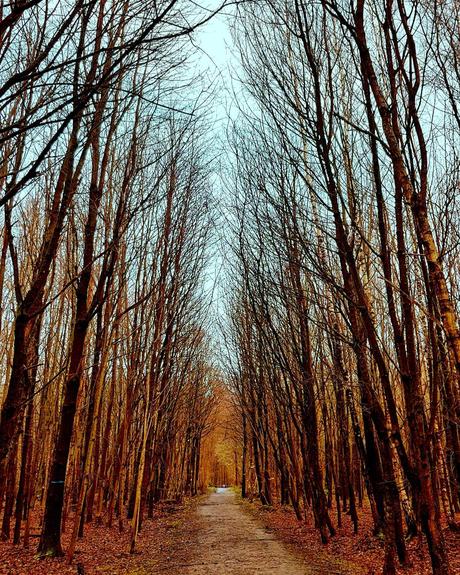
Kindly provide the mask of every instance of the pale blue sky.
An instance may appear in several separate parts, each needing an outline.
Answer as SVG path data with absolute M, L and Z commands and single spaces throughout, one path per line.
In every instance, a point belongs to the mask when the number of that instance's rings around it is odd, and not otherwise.
M 210 86 L 213 91 L 213 97 L 212 108 L 215 119 L 219 121 L 226 120 L 226 115 L 230 101 L 228 97 L 231 83 L 231 70 L 235 65 L 236 58 L 233 54 L 232 41 L 230 30 L 231 16 L 228 11 L 226 13 L 220 14 L 215 17 L 198 31 L 195 37 L 195 45 L 199 47 L 199 53 L 196 55 L 198 68 L 209 76 Z
M 200 47 L 208 56 L 203 54 L 204 64 L 207 59 L 210 64 L 215 64 L 219 69 L 226 68 L 229 57 L 228 50 L 226 44 L 231 45 L 231 41 L 228 22 L 228 17 L 222 14 L 215 17 L 200 30 L 197 36 L 197 42 Z
M 226 132 L 228 124 L 228 116 L 231 112 L 232 104 L 232 72 L 237 66 L 238 60 L 233 52 L 233 44 L 230 31 L 231 15 L 227 14 L 221 14 L 215 17 L 195 34 L 194 40 L 195 45 L 199 47 L 199 52 L 196 56 L 196 63 L 199 70 L 204 73 L 209 80 L 209 87 L 212 95 L 208 104 L 209 113 L 212 117 L 209 139 L 213 140 L 212 153 L 216 155 L 216 161 L 214 165 L 213 188 L 213 195 L 220 205 L 220 211 L 225 209 L 227 202 L 224 180 L 228 159 L 228 144 L 226 140 Z M 211 258 L 205 289 L 213 293 L 213 315 L 216 321 L 211 321 L 213 327 L 211 335 L 216 343 L 220 338 L 217 325 L 224 315 L 224 300 L 222 296 L 224 291 L 225 276 L 222 272 L 223 263 L 221 250 L 223 246 L 219 245 Z M 225 229 L 225 221 L 218 221 L 216 232 L 218 237 Z

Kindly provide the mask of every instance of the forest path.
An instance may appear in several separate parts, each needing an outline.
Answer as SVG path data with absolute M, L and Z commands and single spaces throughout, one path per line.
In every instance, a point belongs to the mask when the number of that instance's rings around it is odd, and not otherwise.
M 216 493 L 211 494 L 197 509 L 197 524 L 190 528 L 188 544 L 191 557 L 185 564 L 178 565 L 172 556 L 172 565 L 178 569 L 177 573 L 188 575 L 307 575 L 320 572 L 316 569 L 311 569 L 298 558 L 287 550 L 274 536 L 244 512 L 237 502 L 235 494 L 229 489 L 219 488 Z M 174 573 L 174 569 L 168 572 Z

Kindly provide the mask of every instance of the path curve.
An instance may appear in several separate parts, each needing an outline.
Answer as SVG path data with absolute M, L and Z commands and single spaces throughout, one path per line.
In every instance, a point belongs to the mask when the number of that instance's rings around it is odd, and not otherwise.
M 269 532 L 258 524 L 256 520 L 245 514 L 237 503 L 235 494 L 229 489 L 220 488 L 199 506 L 197 512 L 200 519 L 200 528 L 193 542 L 193 560 L 187 565 L 182 566 L 181 573 L 188 575 L 305 575 L 312 572 L 302 561 L 291 553 Z

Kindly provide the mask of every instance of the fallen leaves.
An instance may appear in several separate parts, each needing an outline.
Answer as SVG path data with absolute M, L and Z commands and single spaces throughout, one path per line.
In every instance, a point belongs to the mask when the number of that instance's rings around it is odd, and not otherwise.
M 291 508 L 278 506 L 265 508 L 257 502 L 251 503 L 246 501 L 242 503 L 246 510 L 257 517 L 265 526 L 276 533 L 279 538 L 298 552 L 311 564 L 318 566 L 319 572 L 331 574 L 330 569 L 321 571 L 321 564 L 325 565 L 333 557 L 337 564 L 338 573 L 346 575 L 381 575 L 383 563 L 383 540 L 372 535 L 372 518 L 369 508 L 359 508 L 359 531 L 356 536 L 353 532 L 353 526 L 350 519 L 345 513 L 342 517 L 343 524 L 327 545 L 322 545 L 317 532 L 310 517 L 304 522 L 299 522 Z M 408 543 L 408 549 L 411 566 L 406 568 L 399 567 L 398 573 L 405 575 L 431 575 L 432 571 L 428 551 L 423 537 L 418 537 Z M 460 575 L 460 533 L 453 531 L 446 527 L 444 533 L 446 544 L 448 550 L 452 575 Z
M 52 558 L 38 559 L 36 552 L 38 538 L 33 538 L 29 549 L 25 549 L 21 546 L 14 546 L 9 542 L 0 542 L 0 575 L 142 575 L 150 575 L 159 571 L 166 572 L 164 566 L 169 560 L 173 546 L 177 546 L 175 534 L 179 523 L 186 520 L 193 512 L 196 501 L 187 500 L 184 504 L 169 504 L 164 508 L 159 505 L 152 520 L 145 519 L 139 536 L 136 553 L 129 554 L 130 535 L 128 527 L 121 533 L 117 526 L 110 528 L 102 525 L 86 524 L 84 538 L 78 541 L 73 565 L 67 565 L 64 558 Z M 63 537 L 64 549 L 67 542 L 68 532 Z M 34 531 L 38 534 L 38 526 Z

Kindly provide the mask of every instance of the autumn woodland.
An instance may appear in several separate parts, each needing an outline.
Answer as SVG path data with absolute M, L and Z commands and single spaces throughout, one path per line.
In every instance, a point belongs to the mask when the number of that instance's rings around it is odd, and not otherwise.
M 460 339 L 460 3 L 456 0 L 249 0 L 198 3 L 191 0 L 11 0 L 0 4 L 0 573 L 50 572 L 96 573 L 77 560 L 80 547 L 96 531 L 123 538 L 126 557 L 147 554 L 138 550 L 145 530 L 155 539 L 170 508 L 203 504 L 213 489 L 231 485 L 239 509 L 294 521 L 293 531 L 310 528 L 311 543 L 319 553 L 340 554 L 334 543 L 373 548 L 372 567 L 355 573 L 454 575 L 460 567 Z M 204 71 L 200 39 L 219 21 L 229 31 L 227 71 Z M 10 563 L 12 555 L 36 561 L 22 569 Z M 151 573 L 156 571 L 123 571 L 113 566 L 109 573 Z

